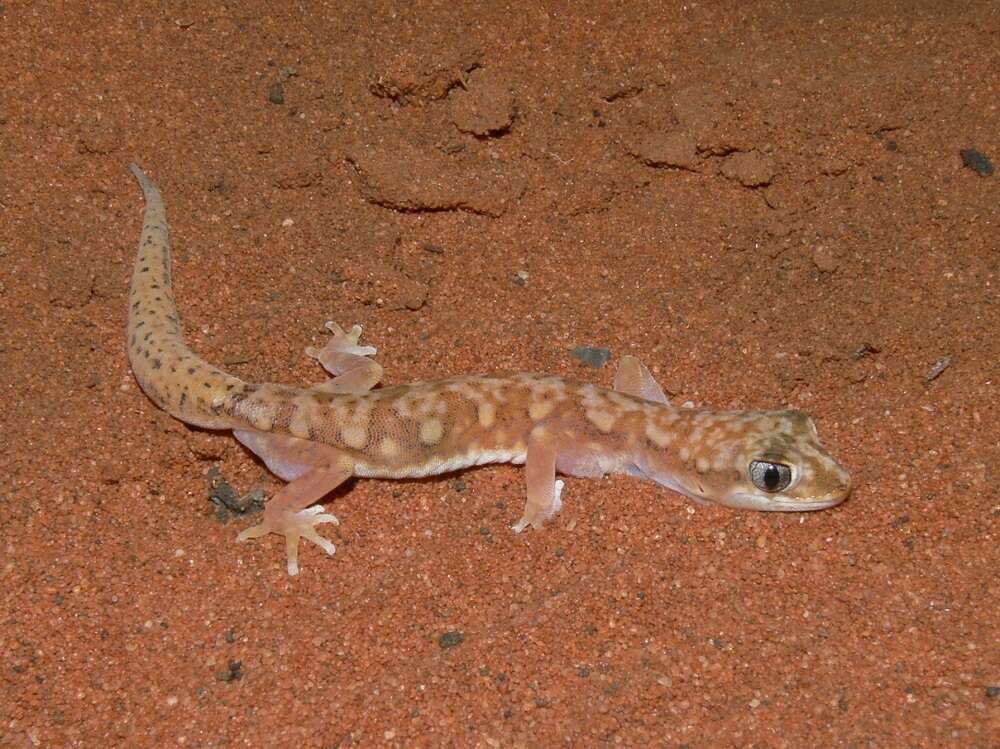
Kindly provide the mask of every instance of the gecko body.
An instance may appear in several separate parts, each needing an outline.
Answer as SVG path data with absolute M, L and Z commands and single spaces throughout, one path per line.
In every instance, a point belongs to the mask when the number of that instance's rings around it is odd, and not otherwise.
M 267 503 L 261 523 L 240 533 L 240 541 L 274 532 L 286 538 L 288 573 L 297 575 L 299 539 L 305 537 L 332 554 L 335 546 L 317 533 L 316 525 L 338 521 L 315 502 L 351 477 L 406 479 L 438 474 L 484 464 L 506 462 L 525 465 L 527 501 L 515 531 L 539 527 L 560 509 L 563 484 L 556 474 L 590 478 L 620 472 L 654 481 L 691 498 L 744 509 L 788 511 L 818 510 L 838 504 L 850 493 L 850 474 L 821 446 L 813 421 L 799 411 L 720 411 L 672 407 L 649 371 L 633 356 L 622 357 L 612 390 L 573 380 L 534 374 L 476 375 L 376 388 L 383 374 L 372 347 L 359 345 L 360 326 L 345 331 L 333 322 L 326 324 L 332 334 L 323 347 L 306 349 L 333 377 L 311 388 L 246 382 L 202 360 L 184 342 L 171 284 L 170 243 L 164 204 L 157 188 L 137 166 L 131 166 L 147 202 L 129 298 L 128 350 L 131 367 L 140 386 L 157 406 L 191 425 L 231 432 L 287 484 Z

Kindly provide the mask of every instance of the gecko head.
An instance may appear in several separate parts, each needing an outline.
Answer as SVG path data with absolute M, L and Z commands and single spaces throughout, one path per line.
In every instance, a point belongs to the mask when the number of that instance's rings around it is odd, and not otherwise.
M 725 462 L 717 459 L 711 463 L 721 468 L 704 477 L 705 498 L 730 507 L 768 511 L 807 511 L 824 509 L 838 504 L 848 497 L 851 485 L 850 475 L 821 445 L 815 425 L 807 415 L 798 411 L 771 411 L 742 414 L 738 428 L 724 431 L 710 448 L 717 458 L 724 456 L 734 458 L 726 471 Z
M 695 499 L 736 508 L 764 511 L 806 511 L 823 509 L 839 504 L 849 495 L 851 484 L 849 473 L 822 447 L 813 421 L 801 411 L 720 412 L 692 410 L 681 414 L 691 422 L 679 432 L 686 437 L 686 444 L 678 447 L 663 430 L 653 429 L 650 436 L 659 437 L 664 449 L 649 450 L 637 462 L 633 471 Z

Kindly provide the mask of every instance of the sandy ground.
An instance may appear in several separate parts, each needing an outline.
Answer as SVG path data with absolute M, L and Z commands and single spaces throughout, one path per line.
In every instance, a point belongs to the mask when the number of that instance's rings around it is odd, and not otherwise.
M 0 384 L 7 405 L 0 413 L 0 745 L 6 747 L 347 746 L 990 747 L 1000 746 L 998 285 L 1000 180 L 1000 15 L 996 3 L 576 3 L 572 4 L 344 3 L 28 3 L 0 3 Z M 808 515 L 762 514 L 696 506 L 672 492 L 626 478 L 567 481 L 565 510 L 541 533 L 511 534 L 523 501 L 521 468 L 500 465 L 417 482 L 358 481 L 335 497 L 337 555 L 306 547 L 299 578 L 285 576 L 281 539 L 237 546 L 235 534 L 254 520 L 221 511 L 208 495 L 280 486 L 233 438 L 190 429 L 155 409 L 134 383 L 125 356 L 126 289 L 144 202 L 126 167 L 135 160 L 161 185 L 173 225 L 177 300 L 192 347 L 245 379 L 311 383 L 324 377 L 301 349 L 323 339 L 322 321 L 362 322 L 393 383 L 494 369 L 545 371 L 609 384 L 618 358 L 632 352 L 652 366 L 674 401 L 738 408 L 795 406 L 812 414 L 828 447 L 853 471 L 857 490 L 840 508 Z M 610 349 L 608 366 L 590 369 L 570 353 L 578 345 Z

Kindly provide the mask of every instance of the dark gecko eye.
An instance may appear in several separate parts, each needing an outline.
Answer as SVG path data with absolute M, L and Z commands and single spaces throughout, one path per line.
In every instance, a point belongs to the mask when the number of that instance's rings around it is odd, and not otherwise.
M 791 468 L 785 464 L 754 460 L 749 467 L 749 476 L 752 482 L 757 488 L 770 493 L 782 491 L 790 484 L 792 476 Z

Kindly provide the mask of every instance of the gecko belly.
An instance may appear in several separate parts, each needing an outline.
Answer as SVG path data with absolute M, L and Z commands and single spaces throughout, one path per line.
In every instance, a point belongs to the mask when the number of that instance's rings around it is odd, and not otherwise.
M 510 450 L 492 450 L 471 452 L 446 458 L 434 457 L 421 464 L 409 464 L 397 467 L 381 464 L 367 463 L 362 459 L 355 462 L 355 475 L 359 477 L 384 478 L 417 478 L 446 473 L 480 465 L 499 463 L 525 464 L 527 452 Z

